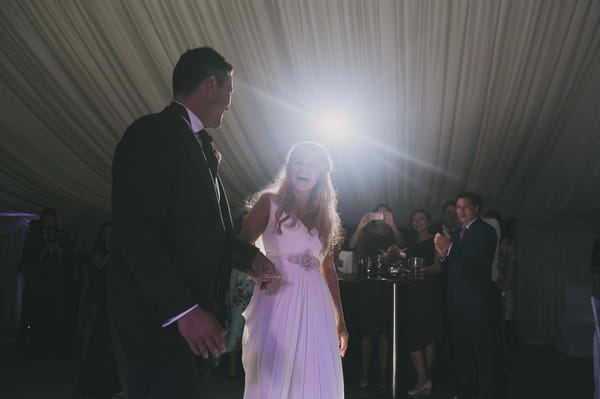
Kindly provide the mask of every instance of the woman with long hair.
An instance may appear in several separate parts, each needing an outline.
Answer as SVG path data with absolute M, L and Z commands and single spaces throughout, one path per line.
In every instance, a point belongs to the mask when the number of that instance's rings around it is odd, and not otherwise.
M 121 390 L 119 379 L 113 354 L 109 328 L 109 322 L 106 308 L 107 280 L 107 269 L 110 265 L 112 241 L 112 222 L 104 222 L 99 228 L 94 246 L 91 253 L 92 262 L 90 283 L 85 298 L 86 302 L 95 309 L 95 319 L 92 326 L 90 339 L 83 357 L 79 378 L 72 399 L 104 397 L 108 395 L 112 396 Z
M 333 260 L 333 250 L 340 223 L 336 208 L 337 201 L 330 177 L 332 162 L 325 148 L 315 142 L 303 142 L 293 146 L 288 154 L 286 164 L 273 185 L 257 195 L 243 224 L 240 237 L 253 244 L 261 235 L 266 254 L 277 267 L 281 277 L 277 288 L 264 291 L 256 289 L 250 303 L 244 313 L 246 324 L 243 336 L 243 362 L 246 373 L 244 398 L 335 399 L 344 397 L 341 359 L 347 348 L 348 336 L 342 310 L 336 273 Z
M 399 325 L 401 326 L 399 333 L 399 342 L 402 347 L 409 352 L 411 360 L 418 379 L 412 389 L 407 392 L 408 397 L 425 396 L 430 395 L 432 387 L 431 374 L 435 359 L 436 340 L 443 336 L 442 319 L 442 305 L 440 294 L 439 274 L 442 269 L 434 249 L 433 234 L 428 230 L 431 221 L 430 214 L 424 209 L 417 209 L 412 212 L 410 220 L 411 227 L 415 235 L 415 241 L 408 246 L 407 254 L 412 257 L 418 257 L 423 259 L 423 269 L 426 276 L 424 280 L 418 280 L 405 286 L 400 295 Z

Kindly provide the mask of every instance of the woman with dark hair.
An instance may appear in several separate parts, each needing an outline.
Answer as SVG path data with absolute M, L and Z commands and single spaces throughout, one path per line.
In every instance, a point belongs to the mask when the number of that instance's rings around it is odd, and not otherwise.
M 110 262 L 110 255 L 112 236 L 112 222 L 104 222 L 100 227 L 97 233 L 95 242 L 91 252 L 91 266 L 89 271 L 90 277 L 90 283 L 85 298 L 87 304 L 99 307 L 104 305 L 106 301 L 106 282 L 107 268 Z
M 428 231 L 431 220 L 429 213 L 423 209 L 416 209 L 411 216 L 411 227 L 415 234 L 415 242 L 408 246 L 407 252 L 409 256 L 423 259 L 423 268 L 426 275 L 425 279 L 416 281 L 403 287 L 400 291 L 400 308 L 398 322 L 401 327 L 399 331 L 399 343 L 408 351 L 417 375 L 417 381 L 413 389 L 407 392 L 408 396 L 425 396 L 431 394 L 431 372 L 435 358 L 435 340 L 442 337 L 442 304 L 439 291 L 440 285 L 437 280 L 442 269 L 435 251 L 433 240 L 434 236 Z
M 360 302 L 361 355 L 362 353 L 361 374 L 359 384 L 360 388 L 365 389 L 369 386 L 369 372 L 374 338 L 378 338 L 379 372 L 379 384 L 381 389 L 385 385 L 387 378 L 388 352 L 388 331 L 391 323 L 392 299 L 391 285 L 381 281 L 371 281 L 361 280 L 359 284 Z M 383 203 L 377 205 L 372 212 L 366 213 L 361 219 L 348 244 L 349 248 L 354 250 L 359 259 L 368 258 L 375 262 L 380 251 L 387 249 L 390 245 L 395 244 L 403 247 L 405 243 L 404 237 L 395 224 L 390 207 Z
M 91 398 L 114 394 L 120 391 L 120 387 L 110 337 L 108 317 L 106 307 L 107 268 L 110 264 L 110 255 L 112 239 L 112 222 L 104 222 L 99 228 L 91 254 L 90 282 L 85 297 L 85 302 L 95 308 L 95 319 L 92 326 L 90 339 L 84 354 L 79 377 L 73 398 Z

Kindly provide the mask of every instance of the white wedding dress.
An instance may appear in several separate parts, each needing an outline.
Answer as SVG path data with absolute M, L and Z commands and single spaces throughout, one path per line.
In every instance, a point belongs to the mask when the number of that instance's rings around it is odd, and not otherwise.
M 274 215 L 277 208 L 276 202 L 272 200 L 268 224 L 262 236 L 266 254 L 273 261 L 281 275 L 280 286 L 273 292 L 266 292 L 256 287 L 251 301 L 243 314 L 246 320 L 242 341 L 243 349 L 243 363 L 246 375 L 244 399 L 338 399 L 344 397 L 344 391 L 341 360 L 332 298 L 326 282 L 320 271 L 322 245 L 316 230 L 312 235 L 300 221 L 296 227 L 291 229 L 282 224 L 282 234 L 275 233 Z

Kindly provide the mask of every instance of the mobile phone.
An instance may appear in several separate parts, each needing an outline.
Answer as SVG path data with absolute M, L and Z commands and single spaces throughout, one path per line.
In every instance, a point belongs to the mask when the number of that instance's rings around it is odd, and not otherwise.
M 381 212 L 374 212 L 372 213 L 371 214 L 371 220 L 383 220 L 384 218 L 383 213 Z

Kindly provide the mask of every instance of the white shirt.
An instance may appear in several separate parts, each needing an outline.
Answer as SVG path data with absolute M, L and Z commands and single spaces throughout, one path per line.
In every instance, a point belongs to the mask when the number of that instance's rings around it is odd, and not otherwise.
M 501 229 L 498 221 L 494 218 L 482 218 L 483 221 L 487 223 L 493 227 L 496 233 L 497 243 L 492 264 L 492 273 L 491 277 L 492 281 L 497 282 L 498 280 L 498 271 L 499 255 L 499 251 L 501 235 Z
M 203 124 L 197 116 L 187 107 L 183 104 L 177 101 L 174 102 L 180 105 L 186 109 L 188 116 L 188 120 L 182 117 L 186 122 L 190 128 L 194 133 L 198 132 L 204 129 L 205 128 Z

